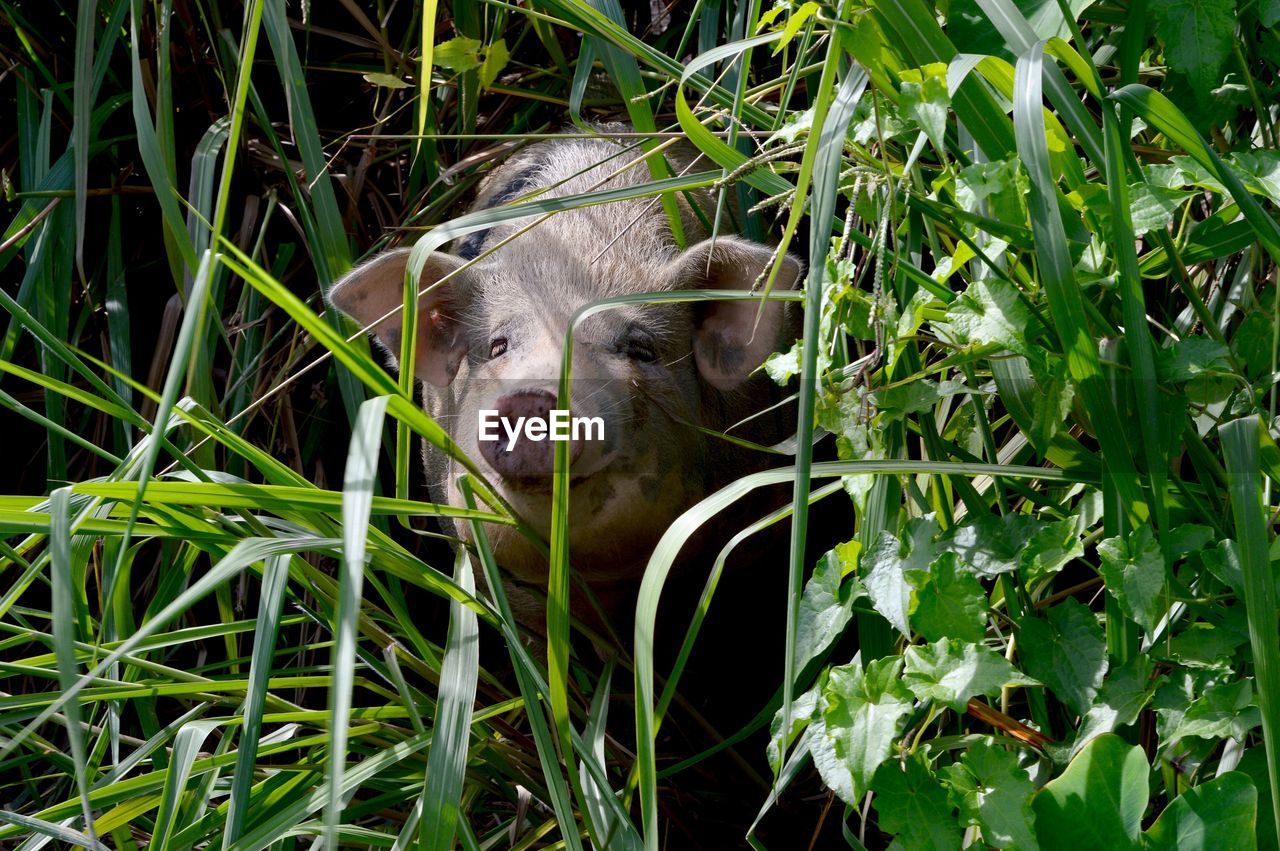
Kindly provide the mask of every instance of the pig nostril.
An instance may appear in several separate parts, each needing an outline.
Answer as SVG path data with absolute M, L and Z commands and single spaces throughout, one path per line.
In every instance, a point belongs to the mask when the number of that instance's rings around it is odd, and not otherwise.
M 556 395 L 542 388 L 527 388 L 513 391 L 502 396 L 492 404 L 499 424 L 497 440 L 480 440 L 479 447 L 481 454 L 504 479 L 531 484 L 549 482 L 554 470 L 555 447 L 559 440 L 529 438 L 528 423 L 540 420 L 543 424 L 539 430 L 544 435 L 549 434 L 553 411 L 558 409 Z M 583 453 L 584 446 L 582 440 L 570 440 L 567 447 L 569 463 L 573 464 Z
M 545 390 L 519 390 L 505 395 L 496 402 L 496 409 L 500 418 L 515 420 L 521 417 L 530 418 L 546 418 L 556 405 L 556 396 Z

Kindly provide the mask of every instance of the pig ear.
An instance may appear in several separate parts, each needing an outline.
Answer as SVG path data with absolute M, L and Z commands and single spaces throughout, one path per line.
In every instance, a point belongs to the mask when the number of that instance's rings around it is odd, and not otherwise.
M 784 303 L 773 301 L 766 303 L 761 314 L 759 300 L 702 302 L 696 306 L 693 350 L 700 373 L 707 382 L 721 391 L 732 390 L 743 382 L 779 345 L 787 311 Z M 763 289 L 762 272 L 767 274 L 773 261 L 775 249 L 735 237 L 720 237 L 695 245 L 673 262 L 674 287 L 680 289 L 717 289 L 750 291 L 759 279 Z M 786 254 L 774 284 L 774 290 L 791 290 L 796 286 L 802 271 L 801 262 Z
M 370 330 L 394 358 L 399 356 L 403 324 L 404 280 L 411 248 L 386 251 L 351 271 L 330 290 L 328 297 L 333 306 Z M 419 298 L 415 373 L 418 378 L 440 387 L 446 386 L 452 381 L 467 350 L 460 315 L 462 284 L 457 275 L 428 291 Z M 433 252 L 428 259 L 418 285 L 419 292 L 457 269 L 466 261 L 448 254 Z

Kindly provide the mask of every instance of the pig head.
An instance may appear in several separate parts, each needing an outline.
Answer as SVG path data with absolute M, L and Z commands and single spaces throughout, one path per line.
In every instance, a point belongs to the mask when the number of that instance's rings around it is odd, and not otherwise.
M 555 402 L 566 333 L 575 310 L 592 301 L 631 293 L 705 288 L 748 291 L 762 282 L 775 250 L 731 235 L 707 240 L 686 197 L 679 200 L 689 248 L 678 250 L 665 213 L 655 198 L 632 200 L 561 212 L 528 229 L 528 219 L 467 236 L 449 253 L 432 253 L 421 278 L 415 374 L 423 382 L 424 407 L 476 461 L 502 496 L 542 536 L 549 532 L 554 442 L 511 438 L 503 428 L 497 440 L 480 440 L 480 411 L 492 411 L 506 425 L 549 417 Z M 575 570 L 596 586 L 638 580 L 657 539 L 682 511 L 720 486 L 762 466 L 761 456 L 699 430 L 721 431 L 777 402 L 777 389 L 756 370 L 770 353 L 794 340 L 793 311 L 782 303 L 750 300 L 626 306 L 597 313 L 579 324 L 574 339 L 570 411 L 574 417 L 601 418 L 603 436 L 571 441 L 570 557 Z M 474 210 L 530 198 L 562 196 L 647 182 L 652 179 L 638 149 L 605 138 L 552 140 L 526 148 L 484 180 Z M 329 293 L 332 304 L 364 326 L 394 355 L 400 348 L 403 282 L 410 249 L 388 250 L 351 272 Z M 497 558 L 519 581 L 545 582 L 546 560 L 510 527 L 488 527 Z M 425 465 L 434 499 L 461 506 L 456 463 L 428 449 Z M 776 411 L 752 419 L 734 434 L 759 442 L 775 442 L 790 433 L 787 417 Z M 787 255 L 774 287 L 793 289 L 802 271 L 799 262 Z M 457 524 L 456 535 L 470 538 L 466 524 Z

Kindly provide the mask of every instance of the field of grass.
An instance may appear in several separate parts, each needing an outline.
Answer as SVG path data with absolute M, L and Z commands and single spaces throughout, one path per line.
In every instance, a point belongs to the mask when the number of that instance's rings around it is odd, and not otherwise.
M 772 849 L 838 848 L 1277 849 L 1280 818 L 1280 629 L 1277 622 L 1280 294 L 1280 0 L 673 0 L 672 4 L 589 0 L 244 0 L 0 0 L 0 436 L 0 848 Z M 643 194 L 672 209 L 676 192 L 706 185 L 746 214 L 740 231 L 804 258 L 803 337 L 764 365 L 796 411 L 797 436 L 759 472 L 690 508 L 655 547 L 621 636 L 584 631 L 566 615 L 575 577 L 563 535 L 550 540 L 545 631 L 534 641 L 513 616 L 483 524 L 528 528 L 472 466 L 466 507 L 432 503 L 422 483 L 421 448 L 462 456 L 413 390 L 321 296 L 361 258 L 395 243 L 424 253 L 473 228 L 553 212 L 535 197 L 460 220 L 483 175 L 531 138 L 589 132 L 600 121 L 629 122 L 639 151 L 679 139 L 706 155 L 696 174 L 673 174 L 656 153 Z M 792 502 L 768 518 L 747 517 L 719 558 L 692 565 L 692 597 L 661 596 L 683 546 L 722 506 L 767 484 L 791 489 Z M 778 618 L 765 649 L 746 653 L 756 614 L 741 605 L 744 581 Z M 470 523 L 476 546 L 451 546 L 438 517 Z M 779 558 L 751 558 L 760 531 L 785 542 Z M 564 498 L 552 528 L 574 523 Z

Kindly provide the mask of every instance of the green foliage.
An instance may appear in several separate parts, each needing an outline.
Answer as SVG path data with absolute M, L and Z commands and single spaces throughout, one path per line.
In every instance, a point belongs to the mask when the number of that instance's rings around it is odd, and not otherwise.
M 1073 598 L 1047 609 L 1047 618 L 1029 617 L 1022 621 L 1019 637 L 1019 653 L 1027 673 L 1044 682 L 1065 705 L 1077 714 L 1084 714 L 1092 704 L 1108 666 L 1106 646 L 1102 628 L 1092 612 Z
M 908 715 L 914 710 L 912 696 L 901 680 L 902 660 L 886 659 L 869 663 L 864 671 L 861 665 L 854 664 L 832 668 L 822 695 L 823 710 L 810 731 L 809 751 L 824 782 L 850 806 L 857 806 L 870 787 L 877 770 L 891 754 L 893 742 L 902 731 Z
M 1140 848 L 1141 820 L 1149 799 L 1148 766 L 1141 748 L 1129 745 L 1115 735 L 1107 734 L 1094 739 L 1070 764 L 1061 775 L 1045 785 L 1033 798 L 1038 839 L 1044 849 L 1113 848 Z

